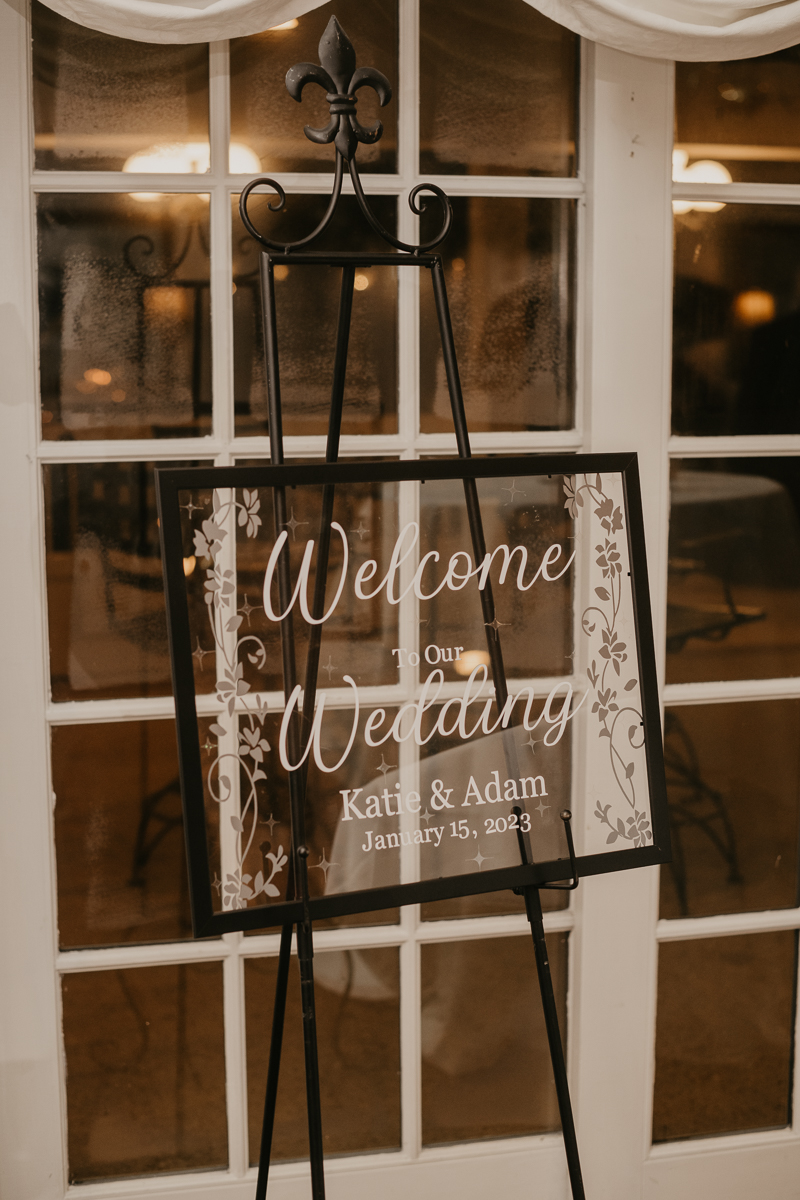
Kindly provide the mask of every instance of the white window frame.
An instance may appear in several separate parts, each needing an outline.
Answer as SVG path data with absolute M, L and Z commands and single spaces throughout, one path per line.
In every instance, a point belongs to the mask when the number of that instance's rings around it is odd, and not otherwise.
M 276 952 L 276 936 L 226 936 L 219 945 L 187 943 L 63 952 L 57 951 L 48 724 L 171 716 L 170 699 L 49 704 L 40 470 L 42 462 L 213 457 L 219 465 L 268 451 L 267 440 L 233 438 L 229 193 L 243 182 L 222 172 L 227 140 L 226 43 L 211 45 L 212 175 L 138 177 L 140 189 L 211 192 L 214 431 L 212 438 L 130 442 L 41 443 L 39 439 L 34 191 L 129 191 L 134 180 L 115 173 L 33 172 L 28 17 L 24 0 L 0 5 L 0 212 L 0 363 L 0 490 L 5 578 L 0 594 L 3 678 L 0 754 L 3 770 L 0 845 L 0 1194 L 16 1200 L 60 1200 L 65 1196 L 251 1200 L 255 1173 L 248 1167 L 244 1046 L 243 955 Z M 571 196 L 578 201 L 576 428 L 562 433 L 475 434 L 474 450 L 637 450 L 640 456 L 657 647 L 664 645 L 669 455 L 798 453 L 800 438 L 670 439 L 672 65 L 584 43 L 581 97 L 581 171 L 575 180 L 433 176 L 451 195 Z M 570 910 L 546 916 L 548 930 L 570 930 L 569 1067 L 587 1192 L 593 1200 L 737 1199 L 761 1194 L 768 1178 L 770 1200 L 796 1198 L 800 1150 L 800 1125 L 781 1131 L 651 1146 L 658 941 L 799 927 L 800 910 L 659 922 L 657 868 L 583 880 Z M 205 960 L 224 962 L 229 1170 L 67 1187 L 64 1067 L 60 1034 L 60 974 L 70 971 Z M 419 988 L 405 986 L 401 998 L 403 1145 L 401 1152 L 331 1160 L 327 1167 L 330 1195 L 352 1198 L 459 1195 L 566 1200 L 568 1189 L 561 1138 L 557 1135 L 419 1149 Z M 525 933 L 525 918 L 513 916 L 419 924 L 416 908 L 407 908 L 399 926 L 319 931 L 318 949 L 398 944 L 405 979 L 419 980 L 419 946 L 427 942 Z M 452 436 L 416 434 L 417 287 L 412 273 L 400 273 L 400 418 L 397 436 L 342 438 L 342 452 L 405 456 L 454 449 Z M 670 686 L 664 696 L 670 704 L 800 695 L 800 680 Z M 418 104 L 416 4 L 401 0 L 398 105 L 412 117 Z M 399 120 L 398 176 L 369 176 L 368 191 L 406 192 L 416 181 L 416 122 Z M 276 1200 L 308 1195 L 306 1171 L 295 1163 L 275 1166 L 269 1193 Z M 800 187 L 734 185 L 724 198 L 800 203 Z M 329 176 L 280 175 L 288 190 L 325 191 Z M 323 438 L 287 438 L 290 454 L 320 453 Z M 714 187 L 677 185 L 675 196 L 711 198 Z M 400 237 L 414 236 L 413 216 L 399 205 Z

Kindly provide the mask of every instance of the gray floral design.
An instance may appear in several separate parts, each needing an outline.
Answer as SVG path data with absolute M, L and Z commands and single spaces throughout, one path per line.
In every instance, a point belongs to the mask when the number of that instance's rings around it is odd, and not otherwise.
M 598 473 L 592 481 L 588 475 L 564 477 L 565 508 L 575 520 L 583 507 L 590 507 L 603 532 L 600 542 L 595 547 L 595 564 L 606 584 L 593 588 L 598 601 L 585 609 L 581 617 L 581 627 L 596 654 L 586 672 L 594 693 L 592 713 L 597 716 L 600 738 L 607 739 L 610 764 L 623 806 L 620 816 L 618 804 L 597 802 L 594 816 L 611 830 L 606 840 L 609 845 L 621 839 L 641 848 L 653 839 L 647 808 L 638 806 L 636 764 L 631 753 L 644 745 L 642 713 L 627 702 L 625 694 L 637 688 L 637 677 L 624 678 L 629 673 L 627 644 L 620 639 L 617 627 L 623 593 L 622 558 L 615 535 L 625 533 L 622 510 L 604 490 L 602 478 Z

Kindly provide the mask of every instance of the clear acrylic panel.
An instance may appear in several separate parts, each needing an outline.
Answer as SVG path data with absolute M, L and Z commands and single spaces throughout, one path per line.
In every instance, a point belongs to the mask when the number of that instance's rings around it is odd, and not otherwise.
M 668 588 L 666 680 L 671 683 L 794 676 L 800 674 L 800 587 L 800 465 L 795 457 L 674 460 L 672 464 Z
M 660 944 L 659 951 L 658 996 L 653 1128 L 653 1140 L 659 1141 L 786 1126 L 790 1119 L 797 933 L 787 931 Z
M 672 429 L 676 435 L 781 434 L 800 433 L 800 208 L 787 205 L 713 204 L 707 206 L 717 211 L 684 211 L 675 214 Z
M 224 1053 L 222 963 L 200 963 L 68 974 L 62 981 L 70 1183 L 167 1172 L 226 1168 L 228 1159 Z
M 676 64 L 676 148 L 680 154 L 679 165 L 688 166 L 688 178 L 696 177 L 702 180 L 706 173 L 701 165 L 710 161 L 722 164 L 733 180 L 761 183 L 800 183 L 800 48 L 794 46 L 772 54 L 741 60 L 718 62 L 680 62 Z
M 51 734 L 51 749 L 58 898 L 59 947 L 63 948 L 189 939 L 191 933 L 175 723 L 164 720 L 53 727 Z
M 400 1095 L 399 953 L 395 947 L 337 951 L 314 952 L 314 974 L 324 1148 L 326 1155 L 351 1154 L 401 1148 Z M 274 1160 L 308 1158 L 308 1141 L 300 985 L 295 957 L 291 965 L 272 1154 Z M 245 969 L 249 1150 L 251 1164 L 258 1162 L 278 958 L 247 959 Z
M 689 706 L 666 709 L 664 741 L 671 825 L 672 863 L 661 868 L 661 918 L 669 918 L 794 907 L 798 902 L 798 836 L 800 824 L 800 700 Z
M 280 264 L 275 267 L 276 306 L 284 434 L 327 434 L 342 272 L 326 266 L 288 266 Z M 394 267 L 361 268 L 356 272 L 342 426 L 343 434 L 397 433 L 398 378 L 397 373 L 397 273 Z M 237 436 L 267 435 L 268 425 L 259 270 L 260 247 L 245 231 L 238 213 L 238 197 L 234 197 L 232 214 L 234 257 L 234 382 Z M 324 213 L 326 200 L 317 196 L 291 196 L 285 213 L 269 213 L 267 195 L 252 197 L 248 210 L 255 224 L 269 237 L 293 239 L 309 234 Z M 328 231 L 314 245 L 315 250 L 385 251 L 387 247 L 369 229 L 353 197 L 344 197 Z M 389 231 L 396 228 L 396 200 L 392 197 L 370 197 L 371 208 Z
M 653 844 L 651 761 L 644 730 L 644 693 L 635 623 L 623 481 L 620 472 L 511 476 L 511 464 L 501 459 L 495 474 L 467 481 L 449 477 L 451 462 L 405 468 L 376 464 L 363 479 L 357 467 L 339 465 L 336 485 L 323 485 L 318 467 L 306 466 L 276 478 L 269 468 L 239 468 L 227 477 L 213 472 L 169 476 L 163 481 L 162 510 L 172 572 L 171 619 L 181 671 L 192 657 L 217 656 L 216 711 L 208 742 L 186 743 L 187 771 L 209 787 L 210 807 L 189 796 L 196 846 L 204 837 L 220 848 L 210 907 L 226 917 L 248 908 L 247 928 L 279 919 L 268 907 L 286 899 L 290 831 L 289 774 L 307 761 L 306 824 L 312 897 L 336 898 L 329 911 L 347 912 L 357 894 L 366 907 L 397 904 L 397 886 L 457 879 L 451 895 L 484 889 L 470 876 L 519 866 L 522 844 L 526 860 L 553 864 L 568 857 L 561 811 L 572 807 L 571 739 L 585 739 L 593 812 L 576 815 L 585 854 L 615 854 Z M 177 555 L 191 547 L 208 605 L 184 607 Z M 330 532 L 331 545 L 324 587 L 314 602 L 319 558 L 314 555 L 321 528 Z M 477 502 L 486 550 L 474 550 L 464 490 Z M 301 729 L 294 721 L 304 683 L 317 691 Z M 497 641 L 503 656 L 509 696 L 499 702 L 488 674 L 500 679 Z M 188 677 L 178 690 L 179 714 L 196 720 Z M 574 604 L 579 604 L 581 636 L 573 642 Z M 495 617 L 485 615 L 490 577 Z M 419 899 L 433 898 L 433 889 L 416 889 Z
M 318 43 L 332 15 L 336 16 L 355 48 L 358 67 L 375 67 L 388 78 L 394 92 L 391 102 L 381 109 L 371 87 L 358 90 L 358 120 L 367 127 L 380 118 L 384 134 L 374 146 L 359 145 L 358 162 L 362 171 L 396 172 L 397 118 L 399 104 L 397 0 L 338 0 L 252 36 L 230 40 L 231 102 L 231 171 L 253 174 L 261 172 L 333 171 L 335 158 L 332 145 L 317 145 L 306 138 L 302 128 L 307 124 L 320 129 L 329 123 L 330 113 L 323 88 L 312 84 L 304 88 L 301 106 L 290 97 L 285 85 L 286 71 L 298 62 L 319 63 Z
M 38 170 L 87 170 L 157 172 L 201 172 L 209 169 L 209 61 L 207 44 L 172 45 L 154 44 L 111 36 L 70 21 L 36 0 L 31 5 L 35 142 L 35 165 Z
M 576 146 L 579 38 L 543 15 L 522 0 L 505 0 L 504 4 L 489 5 L 478 0 L 420 0 L 420 172 L 489 175 L 572 176 L 576 169 Z
M 453 198 L 454 226 L 442 250 L 454 336 L 469 428 L 473 431 L 553 430 L 570 428 L 574 421 L 574 284 L 575 203 L 566 199 Z M 428 272 L 422 272 L 420 282 L 421 396 L 421 428 L 423 432 L 451 432 L 453 427 L 432 288 Z M 421 233 L 434 229 L 423 216 Z
M 503 937 L 494 939 L 421 945 L 422 1140 L 424 1145 L 551 1132 L 561 1127 L 538 986 L 533 946 L 530 937 Z M 566 1042 L 566 1009 L 568 945 L 567 934 L 550 934 L 547 941 L 562 1040 Z
M 132 194 L 43 194 L 38 197 L 40 375 L 42 403 L 42 436 L 49 440 L 197 436 L 211 432 L 211 383 L 208 195 Z
M 171 694 L 171 682 L 156 505 L 152 462 L 48 464 L 43 467 L 46 544 L 46 572 L 51 686 L 52 699 L 59 701 Z M 195 568 L 187 546 L 186 565 L 190 602 L 204 611 L 203 580 Z M 215 679 L 213 658 L 195 657 L 197 691 L 213 690 Z

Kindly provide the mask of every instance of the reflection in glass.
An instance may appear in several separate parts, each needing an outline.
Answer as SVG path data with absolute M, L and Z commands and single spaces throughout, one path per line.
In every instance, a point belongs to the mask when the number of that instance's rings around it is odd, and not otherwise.
M 218 962 L 67 974 L 62 981 L 70 1182 L 173 1171 L 221 1168 L 227 1167 L 227 1136 L 223 1026 L 222 967 Z
M 488 5 L 478 0 L 422 0 L 420 7 L 420 171 L 434 173 L 569 176 L 575 173 L 578 60 L 578 37 L 519 0 L 507 0 L 501 5 Z
M 688 435 L 800 433 L 800 210 L 795 206 L 726 204 L 716 212 L 692 212 L 675 215 L 675 276 L 673 306 L 673 433 Z
M 276 542 L 273 492 L 250 477 L 250 488 L 178 491 L 183 547 L 194 546 L 195 574 L 208 590 L 209 604 L 192 606 L 188 630 L 195 657 L 216 655 L 219 712 L 200 743 L 219 857 L 215 910 L 265 906 L 286 896 L 290 837 L 289 764 L 308 760 L 306 826 L 312 894 L 330 896 L 520 865 L 518 830 L 529 836 L 534 861 L 569 857 L 559 812 L 571 802 L 570 746 L 573 714 L 571 567 L 576 530 L 594 538 L 591 522 L 574 523 L 564 504 L 565 478 L 483 479 L 477 485 L 497 616 L 496 635 L 506 657 L 511 702 L 500 715 L 489 687 L 487 632 L 471 557 L 461 480 L 338 483 L 333 500 L 333 532 L 320 636 L 315 717 L 296 745 L 285 739 L 281 640 L 286 602 L 278 599 L 276 564 L 288 559 L 290 603 L 296 680 L 304 681 L 312 627 L 303 607 L 315 588 L 314 542 L 320 525 L 323 487 L 310 481 L 289 488 L 286 527 Z M 419 510 L 419 522 L 398 526 L 403 503 L 407 512 Z M 595 795 L 608 783 L 602 763 L 597 766 Z M 405 599 L 394 591 L 397 570 L 405 573 Z M 552 573 L 543 566 L 563 558 L 566 565 Z M 629 622 L 628 601 L 621 597 L 618 609 Z M 530 612 L 536 613 L 536 637 L 531 637 Z M 533 682 L 544 674 L 557 677 L 539 686 Z
M 682 62 L 676 64 L 676 146 L 687 154 L 689 162 L 715 160 L 724 164 L 734 180 L 761 183 L 800 183 L 800 48 L 793 46 L 775 53 L 750 59 L 721 62 Z
M 453 198 L 454 226 L 442 250 L 455 343 L 469 426 L 473 431 L 565 429 L 573 423 L 574 380 L 573 273 L 575 206 L 573 201 L 511 198 Z M 427 272 L 421 272 L 421 427 L 424 432 L 452 431 L 452 420 L 431 283 Z M 425 216 L 421 222 L 423 238 L 433 230 Z
M 655 1141 L 785 1126 L 790 1120 L 790 1100 L 797 934 L 792 931 L 662 944 L 659 949 L 659 969 L 653 1133 Z
M 40 359 L 43 437 L 51 439 L 193 436 L 210 432 L 211 419 L 208 196 L 140 194 L 47 194 L 38 196 Z
M 122 170 L 133 156 L 148 155 L 149 165 L 126 168 L 150 171 L 187 171 L 208 170 L 208 46 L 153 44 L 111 36 L 75 23 L 35 0 L 32 5 L 33 61 L 33 94 L 35 129 L 35 167 L 40 170 Z M 206 159 L 201 167 L 191 164 L 198 157 Z
M 59 944 L 62 948 L 181 939 L 191 937 L 175 728 L 173 721 L 143 721 L 54 727 L 51 739 L 58 897 Z
M 388 105 L 381 109 L 370 87 L 358 91 L 358 120 L 367 127 L 380 118 L 385 132 L 375 146 L 359 145 L 357 159 L 362 171 L 395 172 L 398 115 L 397 0 L 338 0 L 304 15 L 248 37 L 231 39 L 230 48 L 231 94 L 231 135 L 234 141 L 253 149 L 264 171 L 333 171 L 335 156 L 331 145 L 317 145 L 304 137 L 304 123 L 321 129 L 329 123 L 330 112 L 323 87 L 309 85 L 303 91 L 302 110 L 286 91 L 285 76 L 288 68 L 298 62 L 319 63 L 318 44 L 331 16 L 335 14 L 356 49 L 357 67 L 375 67 L 388 77 L 395 95 Z M 231 155 L 231 172 L 242 171 Z
M 342 272 L 326 266 L 279 266 L 274 269 L 284 434 L 327 434 Z M 397 277 L 395 267 L 361 268 L 356 272 L 342 426 L 343 434 L 395 433 L 397 429 Z M 234 381 L 237 436 L 267 435 L 268 427 L 259 272 L 260 247 L 245 231 L 238 214 L 238 196 L 233 201 L 234 286 Z M 269 237 L 291 240 L 303 237 L 313 229 L 325 212 L 326 200 L 320 196 L 291 196 L 285 213 L 269 213 L 267 196 L 255 195 L 247 206 L 255 225 Z M 314 250 L 385 251 L 387 247 L 369 229 L 353 197 L 344 197 L 328 230 L 313 246 Z M 378 196 L 369 198 L 372 209 L 388 230 L 396 228 L 396 199 Z
M 422 1138 L 425 1145 L 494 1137 L 504 1137 L 558 1130 L 560 1123 L 538 987 L 533 947 L 529 936 L 422 945 L 422 999 L 421 1028 L 422 1053 Z M 562 1039 L 566 1039 L 567 935 L 553 933 L 547 940 Z
M 661 918 L 794 907 L 798 902 L 797 864 L 800 787 L 800 700 L 689 706 L 666 710 L 664 737 L 673 861 L 661 869 Z
M 672 464 L 669 549 L 666 680 L 672 682 L 780 677 L 800 674 L 800 543 L 800 471 L 797 458 L 754 459 L 674 460 Z
M 400 1116 L 399 956 L 396 948 L 315 952 L 314 970 L 324 1146 L 326 1155 L 400 1149 Z M 273 1159 L 295 1159 L 308 1157 L 305 1080 L 299 974 L 293 957 L 290 976 L 273 1145 Z M 277 961 L 276 957 L 246 960 L 245 979 L 249 1131 L 250 1163 L 258 1161 Z
M 45 502 L 47 595 L 52 699 L 58 701 L 123 696 L 168 695 L 171 683 L 153 471 L 152 463 L 47 464 L 43 468 Z M 190 539 L 185 562 L 191 604 L 204 612 L 203 577 L 195 571 Z M 198 655 L 194 658 L 196 686 L 200 692 L 214 690 L 214 657 Z

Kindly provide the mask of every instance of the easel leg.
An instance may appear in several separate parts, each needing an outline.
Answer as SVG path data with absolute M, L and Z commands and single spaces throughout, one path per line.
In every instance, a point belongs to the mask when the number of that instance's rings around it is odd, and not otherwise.
M 290 962 L 293 925 L 286 925 L 282 927 L 275 995 L 269 1061 L 262 1129 L 258 1177 L 256 1191 L 256 1200 L 266 1200 L 278 1086 Z
M 307 919 L 297 925 L 298 959 L 300 972 L 303 1018 L 310 1161 L 313 1200 L 324 1200 L 325 1192 L 319 1075 L 313 970 L 313 948 L 311 922 Z
M 565 1062 L 543 924 L 543 915 L 538 890 L 534 887 L 524 888 L 525 905 L 533 939 L 538 977 L 553 1071 L 573 1200 L 585 1200 L 585 1196 Z

